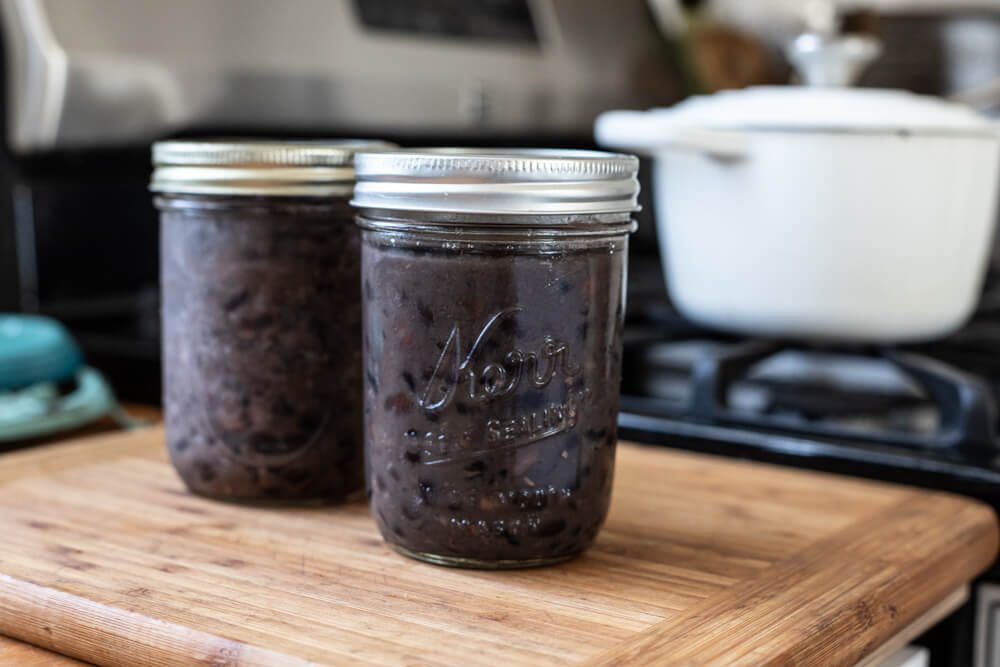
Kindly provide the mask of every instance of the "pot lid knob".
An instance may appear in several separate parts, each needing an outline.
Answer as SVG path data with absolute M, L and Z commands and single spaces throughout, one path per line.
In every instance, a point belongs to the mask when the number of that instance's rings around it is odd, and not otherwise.
M 882 51 L 881 42 L 874 37 L 866 35 L 837 35 L 838 17 L 835 3 L 828 0 L 810 0 L 803 6 L 806 31 L 794 39 L 786 48 L 786 56 L 807 86 L 836 87 L 851 87 L 864 71 L 879 57 Z

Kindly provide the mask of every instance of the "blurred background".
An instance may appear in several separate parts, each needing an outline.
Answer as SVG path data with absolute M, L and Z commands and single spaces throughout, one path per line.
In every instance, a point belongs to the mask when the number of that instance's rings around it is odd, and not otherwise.
M 3 40 L 0 187 L 0 310 L 48 314 L 66 323 L 91 364 L 105 372 L 122 398 L 158 402 L 157 222 L 148 191 L 150 142 L 158 138 L 207 134 L 384 138 L 408 145 L 591 146 L 594 118 L 607 109 L 663 107 L 692 94 L 765 83 L 796 83 L 782 47 L 810 25 L 809 3 L 796 0 L 615 0 L 287 0 L 281 4 L 262 0 L 2 0 L 0 34 Z M 900 88 L 941 96 L 979 90 L 1000 76 L 1000 8 L 995 1 L 874 0 L 840 4 L 837 30 L 877 34 L 884 46 L 882 57 L 864 74 L 859 85 Z M 633 265 L 633 305 L 666 301 L 647 186 Z M 987 111 L 997 95 L 978 101 Z
M 153 404 L 160 402 L 157 218 L 148 192 L 150 143 L 159 138 L 207 135 L 382 138 L 404 145 L 464 145 L 594 147 L 594 120 L 605 110 L 668 107 L 688 97 L 766 84 L 800 86 L 803 82 L 789 62 L 789 46 L 802 33 L 820 33 L 833 40 L 858 35 L 879 40 L 881 54 L 861 70 L 856 86 L 901 89 L 936 97 L 964 99 L 986 114 L 1000 113 L 1000 6 L 995 0 L 878 0 L 840 3 L 793 0 L 487 0 L 213 0 L 1 0 L 0 35 L 3 39 L 0 182 L 0 311 L 45 314 L 64 323 L 90 365 L 102 372 L 121 399 Z M 632 243 L 628 318 L 632 337 L 693 338 L 705 332 L 671 306 L 658 247 L 652 161 L 644 160 L 641 226 Z M 638 375 L 626 373 L 626 394 L 656 394 Z M 987 316 L 986 338 L 997 332 Z M 709 180 L 703 196 L 717 196 Z M 642 351 L 635 366 L 649 366 Z M 727 341 L 725 330 L 710 335 Z

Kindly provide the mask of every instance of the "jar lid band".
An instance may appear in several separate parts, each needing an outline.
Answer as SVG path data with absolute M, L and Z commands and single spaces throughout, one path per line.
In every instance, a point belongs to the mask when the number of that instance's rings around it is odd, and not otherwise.
M 567 215 L 627 212 L 638 210 L 638 159 L 633 156 L 592 151 L 525 149 L 428 149 L 416 151 L 386 152 L 360 152 L 355 156 L 356 185 L 352 204 L 363 209 L 385 209 L 480 214 Z
M 355 175 L 353 164 L 354 154 L 360 150 L 391 150 L 394 146 L 386 142 L 372 140 L 292 141 L 248 139 L 163 140 L 154 144 L 152 153 L 154 169 L 149 189 L 156 192 L 202 194 L 317 196 L 330 195 L 349 195 L 353 187 Z

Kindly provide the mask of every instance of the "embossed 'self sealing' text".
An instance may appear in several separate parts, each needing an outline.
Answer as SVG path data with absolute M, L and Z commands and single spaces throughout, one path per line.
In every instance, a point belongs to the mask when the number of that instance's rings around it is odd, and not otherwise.
M 480 364 L 479 356 L 493 333 L 504 320 L 523 310 L 520 306 L 501 310 L 490 317 L 475 338 L 467 353 L 462 354 L 462 334 L 459 324 L 454 325 L 435 365 L 433 373 L 418 403 L 424 409 L 433 412 L 442 411 L 453 402 L 460 387 L 464 387 L 461 395 L 471 401 L 482 404 L 512 394 L 524 382 L 528 387 L 538 389 L 546 387 L 560 371 L 566 379 L 572 379 L 581 373 L 582 368 L 569 361 L 569 348 L 566 342 L 545 336 L 538 354 L 515 349 L 504 355 L 502 363 Z
M 473 449 L 456 446 L 454 434 L 448 435 L 441 431 L 435 439 L 432 432 L 428 432 L 422 444 L 419 456 L 414 456 L 420 464 L 429 466 L 464 462 L 502 451 L 510 451 L 531 445 L 540 441 L 573 429 L 579 421 L 581 412 L 590 399 L 591 393 L 589 388 L 570 391 L 563 403 L 554 403 L 540 410 L 507 418 L 492 418 L 487 422 L 486 447 Z M 408 438 L 421 437 L 415 432 L 403 434 Z
M 588 388 L 570 393 L 565 402 L 548 406 L 542 410 L 503 419 L 493 418 L 487 422 L 487 438 L 489 443 L 494 444 L 502 443 L 506 445 L 524 446 L 572 429 L 576 426 L 581 408 L 588 400 L 591 393 Z

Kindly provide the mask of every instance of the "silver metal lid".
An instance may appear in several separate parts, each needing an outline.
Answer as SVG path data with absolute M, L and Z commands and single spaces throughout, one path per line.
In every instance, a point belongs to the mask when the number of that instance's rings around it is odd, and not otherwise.
M 353 188 L 355 173 L 353 162 L 355 153 L 362 150 L 392 150 L 393 144 L 375 140 L 287 140 L 233 139 L 201 139 L 197 140 L 173 140 L 157 142 L 153 145 L 152 156 L 154 168 L 150 188 L 155 192 L 197 194 L 310 196 L 349 195 Z
M 565 215 L 627 212 L 638 210 L 638 160 L 635 156 L 594 151 L 530 149 L 468 149 L 442 148 L 393 152 L 359 152 L 355 159 L 357 183 L 352 204 L 360 208 L 484 214 Z

